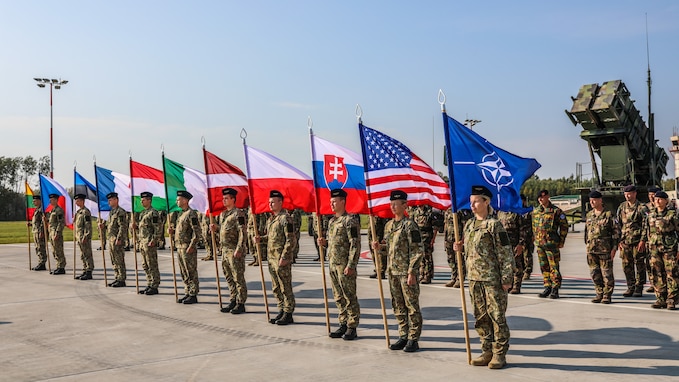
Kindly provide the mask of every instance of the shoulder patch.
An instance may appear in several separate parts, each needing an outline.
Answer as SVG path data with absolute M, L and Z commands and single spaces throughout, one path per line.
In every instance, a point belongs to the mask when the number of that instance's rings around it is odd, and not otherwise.
M 566 215 L 563 213 L 561 213 L 560 218 L 560 219 L 564 219 L 565 220 L 566 219 Z
M 412 242 L 416 243 L 420 243 L 421 241 L 421 235 L 419 230 L 412 230 L 411 233 L 411 238 Z
M 504 231 L 503 231 L 499 233 L 499 234 L 501 245 L 505 246 L 510 245 L 510 242 L 508 234 Z

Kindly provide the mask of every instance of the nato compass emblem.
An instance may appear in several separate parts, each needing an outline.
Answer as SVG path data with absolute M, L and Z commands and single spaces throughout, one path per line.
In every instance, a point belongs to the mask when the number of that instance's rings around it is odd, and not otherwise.
M 348 171 L 345 166 L 343 157 L 338 157 L 334 155 L 324 155 L 324 176 L 326 184 L 329 189 L 341 188 L 346 184 L 348 177 Z
M 480 167 L 482 175 L 487 183 L 495 187 L 500 192 L 501 188 L 511 185 L 514 181 L 512 174 L 507 168 L 503 160 L 493 151 L 492 153 L 485 155 L 477 166 Z

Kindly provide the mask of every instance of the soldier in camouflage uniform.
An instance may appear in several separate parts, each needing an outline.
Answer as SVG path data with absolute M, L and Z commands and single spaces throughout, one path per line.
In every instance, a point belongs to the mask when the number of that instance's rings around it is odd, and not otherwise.
M 419 281 L 423 284 L 430 284 L 434 276 L 434 270 L 433 255 L 434 243 L 436 236 L 434 230 L 432 218 L 432 207 L 424 204 L 419 206 L 410 206 L 408 209 L 408 216 L 417 224 L 421 234 L 422 244 L 423 244 L 424 256 L 420 268 L 420 276 Z
M 168 215 L 166 210 L 160 210 L 158 211 L 159 215 L 159 218 L 161 222 L 161 232 L 160 241 L 157 249 L 164 250 L 166 245 L 165 231 L 166 233 L 167 217 Z
M 327 231 L 327 239 L 321 236 L 318 240 L 318 244 L 327 248 L 329 259 L 329 271 L 332 284 L 333 295 L 339 312 L 338 318 L 341 327 L 328 335 L 332 338 L 342 338 L 346 340 L 354 340 L 357 336 L 356 329 L 359 323 L 360 315 L 360 308 L 356 293 L 356 268 L 360 255 L 360 221 L 346 212 L 346 202 L 347 192 L 341 189 L 333 189 L 330 193 L 330 205 L 335 214 L 329 221 Z
M 497 218 L 503 226 L 509 238 L 515 265 L 514 274 L 514 280 L 510 292 L 512 294 L 519 294 L 524 276 L 524 258 L 523 253 L 526 247 L 527 231 L 531 230 L 530 226 L 522 216 L 514 212 L 498 211 Z
M 644 248 L 646 249 L 645 263 L 648 276 L 650 283 L 650 287 L 645 291 L 649 293 L 654 293 L 655 291 L 654 284 L 655 286 L 655 276 L 652 270 L 650 259 L 651 259 L 650 253 L 648 252 L 648 248 Z M 655 201 L 655 193 L 662 190 L 661 188 L 654 186 L 648 188 L 648 197 L 649 201 L 645 204 L 647 211 L 646 219 L 650 213 L 656 209 Z
M 385 279 L 385 274 L 387 263 L 387 254 L 386 247 L 382 246 L 378 249 L 374 249 L 371 245 L 371 249 L 370 247 L 372 261 L 374 266 L 374 273 L 368 277 L 373 279 L 377 278 L 379 273 L 380 279 Z M 384 239 L 384 230 L 386 223 L 391 219 L 373 216 L 375 226 L 376 240 L 373 238 L 372 229 L 368 229 L 368 241 L 372 243 L 373 241 L 382 242 Z M 379 257 L 381 268 L 379 271 L 377 268 L 377 255 Z
M 170 230 L 170 228 L 175 227 L 180 213 L 180 212 L 175 210 L 169 212 L 169 219 L 168 234 Z M 176 245 L 176 243 L 174 243 L 174 239 L 170 233 L 171 238 L 172 238 L 171 242 L 173 246 L 175 246 L 171 249 L 175 251 L 177 250 Z
M 586 215 L 586 225 L 584 239 L 587 251 L 587 260 L 590 270 L 590 274 L 595 287 L 596 297 L 590 301 L 594 303 L 610 304 L 614 288 L 615 282 L 613 271 L 613 259 L 619 243 L 619 227 L 617 219 L 613 213 L 605 209 L 603 204 L 602 195 L 599 191 L 593 191 L 589 193 L 590 204 L 592 208 Z
M 293 314 L 295 307 L 295 299 L 292 287 L 292 278 L 291 271 L 293 259 L 293 251 L 295 237 L 294 224 L 291 216 L 282 208 L 284 196 L 280 191 L 270 190 L 269 204 L 272 214 L 267 223 L 265 235 L 256 237 L 256 241 L 267 241 L 267 254 L 272 284 L 272 291 L 278 301 L 277 305 L 279 310 L 278 316 L 270 319 L 270 324 L 285 325 L 294 323 Z
M 646 281 L 646 265 L 645 260 L 647 256 L 646 252 L 642 250 L 639 245 L 643 232 L 643 227 L 648 211 L 645 205 L 641 204 L 637 199 L 637 191 L 635 185 L 629 185 L 623 188 L 626 201 L 620 204 L 616 214 L 621 234 L 619 246 L 623 269 L 626 279 L 627 290 L 623 294 L 624 297 L 642 297 L 643 291 L 643 287 Z
M 118 193 L 112 192 L 107 195 L 108 204 L 111 208 L 109 215 L 107 226 L 108 232 L 108 242 L 111 261 L 114 270 L 115 280 L 108 286 L 115 287 L 126 287 L 126 271 L 124 245 L 127 235 L 128 229 L 127 212 L 119 206 Z M 99 228 L 102 229 L 103 224 L 99 221 Z
M 288 212 L 292 218 L 293 222 L 295 237 L 293 243 L 293 263 L 295 263 L 299 253 L 299 242 L 301 234 L 302 214 L 302 210 L 298 209 L 294 209 Z
M 75 238 L 81 251 L 81 258 L 83 265 L 83 273 L 75 278 L 81 280 L 88 280 L 92 279 L 92 272 L 94 268 L 92 249 L 91 241 L 92 237 L 92 231 L 91 212 L 84 204 L 86 198 L 86 194 L 78 194 L 74 196 L 75 202 L 79 209 L 76 212 L 74 218 L 74 232 Z
M 482 343 L 482 355 L 470 362 L 475 366 L 487 366 L 492 369 L 498 369 L 506 366 L 506 356 L 509 346 L 510 332 L 505 315 L 507 307 L 507 291 L 511 288 L 514 275 L 514 258 L 509 237 L 500 222 L 492 216 L 490 204 L 492 192 L 483 186 L 471 186 L 470 206 L 475 215 L 475 219 L 469 220 L 464 227 L 463 240 L 455 243 L 454 250 L 461 250 L 463 245 L 467 255 L 467 269 L 470 286 L 470 295 L 474 306 L 475 326 Z
M 207 213 L 205 214 L 201 214 L 201 224 L 202 232 L 205 244 L 206 254 L 207 255 L 200 259 L 203 261 L 209 261 L 214 260 L 214 256 L 219 254 L 219 250 L 220 246 L 219 241 L 219 237 L 218 233 L 215 237 L 215 244 L 216 248 L 213 248 L 212 237 L 210 233 L 210 217 Z
M 649 250 L 651 257 L 651 271 L 654 276 L 654 286 L 656 302 L 651 306 L 656 309 L 665 308 L 671 310 L 675 309 L 679 292 L 679 270 L 677 258 L 677 232 L 679 228 L 679 217 L 676 210 L 667 209 L 668 201 L 668 195 L 663 191 L 658 191 L 655 195 L 656 208 L 650 212 L 646 221 L 642 243 L 648 243 Z
M 163 235 L 161 214 L 151 206 L 153 195 L 150 191 L 140 193 L 142 206 L 145 208 L 140 213 L 134 228 L 138 229 L 137 242 L 142 255 L 142 262 L 143 268 L 146 274 L 147 286 L 145 289 L 138 292 L 139 294 L 154 295 L 158 294 L 158 289 L 160 282 L 160 274 L 158 264 L 157 248 Z
M 459 278 L 458 271 L 457 257 L 453 247 L 455 241 L 454 222 L 454 214 L 452 208 L 445 211 L 444 216 L 444 241 L 448 264 L 451 269 L 451 280 L 444 286 L 449 287 L 460 288 L 461 280 L 464 280 L 466 273 L 464 263 L 462 264 L 463 278 Z M 457 211 L 458 221 L 458 225 L 460 232 L 464 225 L 473 215 L 469 209 L 466 209 Z M 463 248 L 462 253 L 463 263 L 466 258 Z
M 178 190 L 177 195 L 176 203 L 181 210 L 174 226 L 170 226 L 169 233 L 174 236 L 174 242 L 177 248 L 179 265 L 184 285 L 184 297 L 178 299 L 176 303 L 193 304 L 198 302 L 197 295 L 199 292 L 199 280 L 197 266 L 197 252 L 198 242 L 203 238 L 200 223 L 199 213 L 189 207 L 189 200 L 194 196 L 186 190 Z
M 533 270 L 533 253 L 535 248 L 534 241 L 534 237 L 532 227 L 532 211 L 525 213 L 522 217 L 523 221 L 524 219 L 524 224 L 527 228 L 525 233 L 526 237 L 526 247 L 524 251 L 524 273 L 523 280 L 529 280 L 531 274 Z M 521 193 L 522 206 L 525 208 L 529 208 L 525 195 Z
M 54 253 L 54 257 L 56 260 L 56 269 L 50 273 L 55 275 L 65 274 L 66 259 L 64 252 L 63 231 L 65 224 L 65 211 L 57 204 L 59 196 L 58 194 L 50 194 L 49 196 L 50 204 L 52 208 L 48 215 L 48 222 L 49 234 L 52 244 Z
M 319 237 L 326 237 L 328 228 L 328 224 L 330 219 L 333 215 L 320 215 L 320 221 L 321 229 L 320 235 L 317 231 L 317 220 L 319 216 L 317 213 L 314 213 L 310 225 L 309 223 L 309 228 L 310 232 L 314 239 L 314 243 L 317 251 L 318 256 L 313 261 L 320 261 L 320 249 L 318 243 Z M 326 259 L 324 257 L 324 262 Z
M 385 225 L 385 237 L 382 244 L 376 241 L 372 242 L 374 248 L 386 247 L 388 256 L 387 275 L 389 280 L 392 304 L 395 316 L 399 325 L 399 340 L 390 346 L 391 350 L 403 350 L 407 352 L 416 352 L 419 348 L 418 343 L 422 329 L 422 316 L 419 304 L 420 287 L 418 281 L 418 274 L 423 256 L 424 256 L 421 235 L 417 224 L 405 215 L 407 207 L 407 194 L 399 189 L 390 192 L 390 208 L 395 217 Z
M 266 224 L 270 216 L 270 213 L 254 214 L 250 207 L 248 214 L 247 222 L 248 244 L 249 251 L 253 256 L 254 260 L 247 265 L 254 266 L 259 266 L 259 261 L 257 251 L 257 244 L 255 241 L 255 237 L 264 235 L 266 230 Z M 259 247 L 261 252 L 262 260 L 265 261 L 267 256 L 267 241 L 259 241 Z
M 230 304 L 220 310 L 224 313 L 240 314 L 245 312 L 245 303 L 247 299 L 247 286 L 244 274 L 245 272 L 245 254 L 247 253 L 246 238 L 246 221 L 244 211 L 235 207 L 237 194 L 237 190 L 230 188 L 224 188 L 222 191 L 225 209 L 219 216 L 216 224 L 211 224 L 211 231 L 219 234 L 222 258 L 222 266 L 225 277 L 229 287 L 230 295 Z
M 533 210 L 532 217 L 532 223 L 535 245 L 537 248 L 538 257 L 543 279 L 544 290 L 538 296 L 542 298 L 548 297 L 552 299 L 559 299 L 558 291 L 561 285 L 562 277 L 560 271 L 560 248 L 563 248 L 568 231 L 568 222 L 565 215 L 561 209 L 553 205 L 549 198 L 549 192 L 546 190 L 541 190 L 538 195 L 539 205 Z
M 33 237 L 39 262 L 33 269 L 35 271 L 39 271 L 46 270 L 45 264 L 47 260 L 47 255 L 46 242 L 44 230 L 44 222 L 45 216 L 42 207 L 42 203 L 40 195 L 33 195 L 33 204 L 35 208 L 34 214 L 30 223 L 28 223 L 32 228 Z

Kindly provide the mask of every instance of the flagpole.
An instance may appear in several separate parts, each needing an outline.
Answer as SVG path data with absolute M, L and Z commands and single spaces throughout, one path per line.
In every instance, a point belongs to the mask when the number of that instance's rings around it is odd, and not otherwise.
M 136 290 L 139 294 L 139 275 L 138 268 L 137 245 L 137 232 L 135 212 L 134 193 L 134 182 L 132 176 L 132 163 L 131 150 L 129 156 L 130 175 L 131 201 L 132 231 L 133 246 L 133 250 L 135 265 L 135 276 Z
M 75 280 L 76 274 L 76 244 L 77 246 L 76 239 L 76 229 L 75 222 L 74 220 L 73 233 L 73 277 Z M 73 170 L 74 176 L 74 184 L 73 193 L 74 193 L 73 197 L 75 198 L 76 187 L 75 180 L 76 166 L 76 162 L 74 162 Z M 75 216 L 75 203 L 72 203 L 72 216 Z
M 26 213 L 27 225 L 26 223 L 27 231 L 27 238 L 28 256 L 29 270 L 33 269 L 32 268 L 31 249 L 31 226 L 29 225 L 31 222 L 28 215 L 28 211 L 29 207 L 28 202 L 28 198 L 25 198 L 26 207 L 27 215 Z M 28 191 L 27 174 L 25 174 L 25 185 L 26 191 Z M 32 196 L 33 196 L 33 192 L 31 191 Z M 37 249 L 36 247 L 36 251 L 37 253 Z
M 250 203 L 251 212 L 254 214 L 255 226 L 255 241 L 262 287 L 262 291 L 266 315 L 267 322 L 270 322 L 270 313 L 268 303 L 265 279 L 264 280 L 263 264 L 260 241 L 261 239 L 257 225 L 257 214 L 254 213 L 254 206 L 252 194 L 252 187 L 250 183 L 249 175 L 250 173 L 246 142 L 247 132 L 243 128 L 240 135 L 243 144 L 246 169 L 246 174 L 248 174 L 248 196 Z
M 315 169 L 313 167 L 313 163 L 315 156 L 315 148 L 313 142 L 313 132 L 312 128 L 313 124 L 310 116 L 308 118 L 308 125 L 310 141 L 312 165 L 312 174 L 314 181 L 314 198 L 316 210 L 316 230 L 320 239 L 321 235 L 321 225 L 320 202 L 318 193 L 315 186 L 317 182 Z M 329 334 L 331 330 L 328 301 L 327 286 L 325 270 L 325 247 L 320 245 L 319 246 L 319 263 L 321 268 L 324 304 L 325 309 L 326 327 Z
M 100 195 L 100 189 L 98 181 L 96 161 L 96 156 L 93 159 L 94 164 L 95 182 L 97 198 L 98 214 L 98 220 L 97 224 L 101 247 L 104 280 L 105 282 L 105 287 L 108 287 L 107 276 L 106 264 L 105 249 L 105 242 L 103 236 L 103 229 L 101 228 L 103 225 L 101 216 Z
M 387 348 L 391 347 L 390 340 L 385 304 L 383 287 L 380 272 L 382 268 L 381 261 L 378 251 L 380 249 L 375 249 L 375 261 L 379 294 L 380 301 L 383 319 L 383 324 Z M 358 104 L 356 110 L 356 114 L 359 130 L 359 134 L 361 141 L 362 152 L 364 164 L 366 163 L 365 152 L 365 144 L 363 135 L 361 131 L 362 121 L 361 117 L 362 115 L 362 110 Z M 377 241 L 377 239 L 372 203 L 368 200 L 370 228 L 373 240 Z M 364 175 L 366 186 L 369 184 L 369 178 L 368 171 L 364 171 Z
M 51 274 L 52 270 L 51 268 L 50 249 L 50 243 L 48 226 L 48 222 L 46 214 L 46 208 L 47 210 L 46 204 L 44 201 L 44 193 L 45 189 L 42 185 L 42 180 L 40 180 L 41 196 L 41 203 L 43 211 L 43 229 L 45 240 L 46 255 L 47 259 L 48 266 L 48 270 Z M 49 197 L 48 200 L 49 202 Z
M 454 179 L 454 172 L 453 168 L 454 164 L 451 153 L 447 115 L 445 107 L 445 94 L 439 89 L 438 99 L 440 104 L 443 117 L 443 123 L 446 142 L 446 154 L 448 158 L 448 167 L 453 217 L 455 242 L 460 240 L 459 224 L 457 212 L 456 197 Z M 458 277 L 460 281 L 460 289 L 462 313 L 467 358 L 468 364 L 471 364 L 471 353 L 469 333 L 469 326 L 467 318 L 467 311 L 464 282 L 464 269 L 462 251 L 458 250 L 456 256 L 458 271 Z
M 214 217 L 212 213 L 212 199 L 210 191 L 210 177 L 207 176 L 208 172 L 207 157 L 205 147 L 205 141 L 204 137 L 201 137 L 204 162 L 204 167 L 206 176 L 208 203 L 208 213 L 210 221 L 210 233 L 212 245 L 214 265 L 215 267 L 217 288 L 220 311 L 223 308 L 218 262 L 217 258 L 220 251 L 217 247 L 216 244 L 215 234 L 211 227 L 215 224 Z M 222 254 L 222 261 L 225 261 L 226 254 Z M 231 298 L 233 298 L 234 291 L 230 290 Z
M 164 145 L 161 145 L 161 154 L 163 166 L 164 184 L 166 198 L 167 218 L 168 232 L 171 227 L 170 223 L 170 205 L 167 184 L 166 168 L 165 163 L 164 149 Z M 172 265 L 173 285 L 174 289 L 175 301 L 178 300 L 177 282 L 175 261 L 174 254 L 174 236 L 168 233 L 170 241 L 170 248 Z

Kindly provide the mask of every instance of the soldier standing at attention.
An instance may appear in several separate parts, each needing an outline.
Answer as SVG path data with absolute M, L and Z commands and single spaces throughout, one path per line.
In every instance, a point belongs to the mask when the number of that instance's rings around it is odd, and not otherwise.
M 244 211 L 235 207 L 237 194 L 237 190 L 230 188 L 222 189 L 224 210 L 217 219 L 217 224 L 211 224 L 210 228 L 212 232 L 218 232 L 222 258 L 222 266 L 225 277 L 229 287 L 230 295 L 230 304 L 220 310 L 223 313 L 241 314 L 245 312 L 245 303 L 247 299 L 247 286 L 244 275 L 245 271 L 245 254 L 247 253 L 246 236 L 246 221 Z
M 157 250 L 163 235 L 161 214 L 151 206 L 153 195 L 151 192 L 141 192 L 141 203 L 144 208 L 140 213 L 134 228 L 139 230 L 137 238 L 138 243 L 142 256 L 142 262 L 143 268 L 146 274 L 147 283 L 147 287 L 143 290 L 138 291 L 139 294 L 154 295 L 158 294 L 158 289 L 160 282 L 160 274 L 158 264 Z
M 507 291 L 511 288 L 514 275 L 514 258 L 509 238 L 501 223 L 493 217 L 490 203 L 492 192 L 484 186 L 471 186 L 470 206 L 476 218 L 465 223 L 463 239 L 454 244 L 454 250 L 461 250 L 463 246 L 467 255 L 467 269 L 470 286 L 470 295 L 474 306 L 475 326 L 481 340 L 482 348 L 482 355 L 470 362 L 475 366 L 487 366 L 491 369 L 500 369 L 506 365 L 506 354 L 509 347 L 510 331 L 506 321 Z
M 656 208 L 649 213 L 645 226 L 641 244 L 648 244 L 651 260 L 651 271 L 654 276 L 653 285 L 657 301 L 651 307 L 657 309 L 664 308 L 675 310 L 679 291 L 679 271 L 677 263 L 677 232 L 679 228 L 679 218 L 676 210 L 668 209 L 668 195 L 663 191 L 659 191 L 654 195 Z
M 59 194 L 50 194 L 49 198 L 52 209 L 49 213 L 48 218 L 48 225 L 50 238 L 52 242 L 54 254 L 54 258 L 56 259 L 56 269 L 50 273 L 52 274 L 57 275 L 65 274 L 66 259 L 64 252 L 63 231 L 65 224 L 65 214 L 63 209 L 58 204 Z
M 646 281 L 646 256 L 645 248 L 641 248 L 640 243 L 643 232 L 643 225 L 648 212 L 647 208 L 637 200 L 637 188 L 633 185 L 627 185 L 623 190 L 626 201 L 620 204 L 616 214 L 621 234 L 619 246 L 623 269 L 626 279 L 627 290 L 623 294 L 624 297 L 642 297 L 643 287 Z
M 193 304 L 198 302 L 197 295 L 199 291 L 199 281 L 197 269 L 197 249 L 198 243 L 202 238 L 202 234 L 199 217 L 197 212 L 189 207 L 189 200 L 194 196 L 186 190 L 179 190 L 177 193 L 176 204 L 181 210 L 178 215 L 175 225 L 169 227 L 169 234 L 174 235 L 174 243 L 177 248 L 179 265 L 184 285 L 185 296 L 178 299 L 176 303 Z
M 115 276 L 115 281 L 109 284 L 110 287 L 125 287 L 126 274 L 125 257 L 124 248 L 128 230 L 127 212 L 119 206 L 118 193 L 112 192 L 107 195 L 108 204 L 111 208 L 107 225 L 110 256 Z M 98 222 L 101 230 L 103 226 L 102 222 Z
M 46 243 L 44 229 L 44 214 L 42 207 L 41 199 L 40 195 L 33 195 L 33 204 L 35 208 L 34 214 L 30 223 L 28 223 L 32 228 L 33 237 L 39 262 L 33 269 L 35 271 L 41 271 L 46 270 L 45 264 L 47 259 Z
M 420 268 L 420 276 L 419 281 L 423 284 L 430 284 L 434 276 L 434 269 L 433 256 L 434 242 L 436 237 L 433 226 L 432 215 L 432 207 L 424 204 L 419 206 L 412 206 L 408 208 L 408 216 L 417 224 L 421 234 L 424 253 Z
M 260 241 L 264 238 L 267 242 L 267 254 L 272 284 L 272 291 L 278 301 L 279 314 L 270 320 L 270 324 L 285 325 L 294 323 L 293 314 L 295 307 L 295 297 L 292 288 L 292 278 L 291 273 L 295 235 L 292 217 L 282 208 L 284 196 L 280 191 L 270 190 L 269 205 L 272 213 L 267 222 L 265 235 L 257 237 L 255 241 Z
M 568 223 L 565 215 L 561 209 L 553 205 L 549 198 L 549 191 L 543 190 L 538 193 L 538 199 L 539 205 L 533 210 L 532 223 L 535 245 L 537 248 L 538 257 L 543 279 L 544 291 L 538 294 L 541 298 L 559 299 L 558 291 L 561 285 L 562 279 L 559 267 L 560 261 L 560 248 L 563 248 L 568 231 Z
M 497 218 L 503 226 L 509 238 L 515 265 L 513 283 L 510 292 L 512 294 L 520 294 L 524 273 L 524 260 L 523 253 L 526 247 L 526 232 L 530 230 L 530 226 L 526 226 L 526 221 L 522 216 L 514 212 L 502 211 L 497 211 Z
M 524 251 L 524 273 L 523 280 L 529 280 L 531 274 L 533 270 L 533 253 L 535 248 L 534 241 L 534 237 L 532 227 L 532 211 L 525 213 L 522 217 L 526 228 L 525 237 L 526 247 Z M 523 194 L 521 194 L 522 205 L 525 209 L 529 207 L 527 203 L 526 196 Z
M 418 343 L 422 329 L 422 317 L 419 302 L 420 290 L 418 280 L 418 273 L 423 256 L 422 240 L 418 225 L 405 215 L 407 204 L 407 194 L 400 190 L 392 190 L 390 196 L 390 208 L 395 217 L 386 224 L 383 245 L 375 240 L 372 245 L 377 250 L 386 246 L 388 259 L 387 270 L 387 276 L 389 280 L 392 304 L 395 316 L 399 325 L 399 340 L 390 346 L 390 350 L 403 350 L 407 352 L 416 352 L 419 348 Z
M 646 254 L 645 258 L 646 270 L 647 270 L 650 283 L 650 287 L 645 291 L 649 293 L 654 293 L 655 291 L 654 284 L 655 286 L 655 276 L 653 271 L 652 273 L 651 261 L 650 263 L 651 255 L 646 247 Z M 648 197 L 649 201 L 645 204 L 647 212 L 646 219 L 650 213 L 656 209 L 655 201 L 655 193 L 661 191 L 660 187 L 653 186 L 648 189 Z
M 94 268 L 92 249 L 91 241 L 92 237 L 92 230 L 91 213 L 89 209 L 83 205 L 87 196 L 83 194 L 78 194 L 74 196 L 75 202 L 79 209 L 76 212 L 74 218 L 74 234 L 81 251 L 81 258 L 83 265 L 83 274 L 74 278 L 81 280 L 88 280 L 92 279 L 92 272 Z
M 615 282 L 613 272 L 613 261 L 619 242 L 618 222 L 612 212 L 605 209 L 603 204 L 602 195 L 599 191 L 592 191 L 589 195 L 589 201 L 592 208 L 586 215 L 586 226 L 584 238 L 587 251 L 587 260 L 590 270 L 590 274 L 595 287 L 596 297 L 590 301 L 594 303 L 610 304 Z
M 360 315 L 360 308 L 356 293 L 356 268 L 360 255 L 360 222 L 346 212 L 346 201 L 347 193 L 342 189 L 333 189 L 330 193 L 330 206 L 335 214 L 328 223 L 327 238 L 321 236 L 318 240 L 319 245 L 327 248 L 329 259 L 329 271 L 331 279 L 333 293 L 338 311 L 339 329 L 329 334 L 330 338 L 342 338 L 346 340 L 354 340 L 357 336 L 356 329 L 359 323 Z

